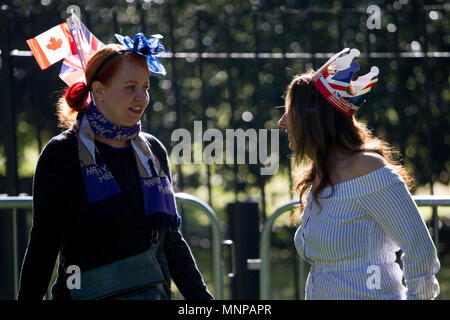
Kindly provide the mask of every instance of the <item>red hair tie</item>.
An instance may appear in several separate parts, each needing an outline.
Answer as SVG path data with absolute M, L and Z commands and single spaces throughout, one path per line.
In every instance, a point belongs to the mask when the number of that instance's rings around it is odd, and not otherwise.
M 79 99 L 81 97 L 85 96 L 89 91 L 89 89 L 87 85 L 83 82 L 75 82 L 67 91 L 65 97 L 66 99 L 75 100 Z
M 90 88 L 83 82 L 77 82 L 68 88 L 65 94 L 65 98 L 69 106 L 74 109 L 78 111 L 82 110 L 83 109 L 87 99 Z

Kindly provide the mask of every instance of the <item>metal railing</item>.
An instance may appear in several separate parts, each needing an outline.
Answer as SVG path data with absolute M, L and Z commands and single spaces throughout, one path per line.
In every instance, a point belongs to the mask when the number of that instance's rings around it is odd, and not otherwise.
M 223 268 L 221 259 L 222 255 L 222 233 L 219 221 L 215 212 L 208 204 L 197 198 L 187 193 L 175 193 L 177 206 L 190 206 L 201 210 L 207 215 L 211 223 L 211 231 L 212 237 L 211 241 L 212 245 L 212 278 L 214 289 L 214 294 L 216 299 L 223 299 L 224 295 L 223 276 Z M 17 209 L 32 209 L 32 196 L 10 196 L 8 197 L 0 197 L 0 210 L 5 209 L 12 209 L 13 248 L 14 256 L 13 264 L 14 266 L 14 297 L 17 297 L 19 276 L 19 266 L 17 244 Z
M 272 227 L 276 219 L 283 213 L 294 210 L 298 205 L 298 200 L 293 200 L 278 208 L 265 222 L 261 233 L 260 248 L 260 258 L 256 261 L 249 261 L 249 269 L 260 269 L 260 299 L 263 300 L 271 299 L 271 276 L 270 251 Z M 432 207 L 443 206 L 450 206 L 450 196 L 413 196 L 413 199 L 418 206 L 428 206 Z M 438 251 L 439 236 L 438 227 L 437 210 L 433 210 L 434 218 L 433 233 L 433 240 Z M 303 275 L 305 266 L 305 262 L 302 258 L 301 260 L 299 269 L 300 275 Z M 302 297 L 304 292 L 304 281 L 302 277 L 301 278 L 299 286 Z
M 215 212 L 208 204 L 189 194 L 183 193 L 176 193 L 177 206 L 192 206 L 201 210 L 206 214 L 211 222 L 212 264 L 213 282 L 215 298 L 220 300 L 224 299 L 223 271 L 222 256 L 222 245 L 223 241 L 220 223 Z M 293 200 L 280 207 L 267 219 L 262 228 L 260 244 L 260 259 L 247 260 L 249 269 L 260 271 L 260 299 L 264 300 L 271 299 L 271 275 L 270 252 L 272 227 L 275 221 L 281 214 L 294 210 L 298 204 L 298 200 Z M 19 264 L 17 256 L 17 247 L 16 218 L 18 209 L 32 209 L 32 196 L 17 196 L 15 197 L 0 197 L 0 209 L 13 209 L 13 243 L 15 255 L 14 256 L 14 270 L 15 296 L 17 295 L 18 289 L 18 280 Z M 450 196 L 412 196 L 418 206 L 427 206 L 431 207 L 446 206 L 450 206 Z M 433 210 L 434 217 L 433 236 L 433 241 L 438 249 L 439 239 L 437 210 Z M 301 275 L 299 283 L 300 293 L 304 294 L 304 280 Z M 300 275 L 304 274 L 305 262 L 301 259 L 300 266 Z
M 223 273 L 222 256 L 222 243 L 223 241 L 220 223 L 215 212 L 208 204 L 197 198 L 187 193 L 176 193 L 177 206 L 186 205 L 193 206 L 200 209 L 205 213 L 206 213 L 211 222 L 211 231 L 212 237 L 211 241 L 212 245 L 212 259 L 213 281 L 215 298 L 220 300 L 224 299 Z
M 17 221 L 17 209 L 32 209 L 32 196 L 10 196 L 8 197 L 0 197 L 0 210 L 5 209 L 12 209 L 12 217 L 13 249 L 13 271 L 14 293 L 14 297 L 17 297 L 19 281 L 19 272 L 18 249 Z

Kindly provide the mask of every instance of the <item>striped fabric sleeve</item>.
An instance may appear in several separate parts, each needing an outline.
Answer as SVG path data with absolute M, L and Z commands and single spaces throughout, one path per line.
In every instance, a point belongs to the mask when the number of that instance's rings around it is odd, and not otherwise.
M 435 275 L 441 267 L 437 256 L 437 252 L 423 219 L 417 207 L 404 183 L 398 182 L 379 189 L 361 196 L 358 201 L 365 209 L 368 213 L 381 227 L 386 233 L 403 251 L 402 257 L 404 278 L 407 289 L 407 300 L 413 300 L 420 299 L 426 300 L 436 298 L 440 291 L 439 285 Z

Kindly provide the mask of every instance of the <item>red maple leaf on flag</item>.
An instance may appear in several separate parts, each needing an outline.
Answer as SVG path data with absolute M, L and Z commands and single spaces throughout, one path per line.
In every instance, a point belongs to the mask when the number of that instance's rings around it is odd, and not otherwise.
M 57 40 L 53 37 L 51 37 L 49 41 L 51 42 L 45 46 L 51 50 L 56 51 L 58 49 L 62 47 L 62 40 L 60 39 Z

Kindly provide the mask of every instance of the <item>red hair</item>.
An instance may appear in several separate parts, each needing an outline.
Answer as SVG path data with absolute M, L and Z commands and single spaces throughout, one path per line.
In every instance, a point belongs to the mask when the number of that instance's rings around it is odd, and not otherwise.
M 59 126 L 65 129 L 71 128 L 75 122 L 78 112 L 83 112 L 86 107 L 86 103 L 88 99 L 92 83 L 93 78 L 99 67 L 105 59 L 114 53 L 128 48 L 118 44 L 108 44 L 92 56 L 88 62 L 86 68 L 85 75 L 87 83 L 78 82 L 66 89 L 56 104 Z M 109 85 L 119 69 L 123 61 L 127 60 L 135 63 L 148 70 L 148 66 L 145 57 L 130 51 L 126 51 L 110 59 L 101 69 L 96 76 L 94 81 L 98 81 L 105 85 Z

